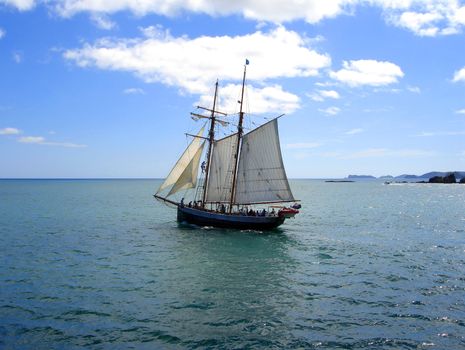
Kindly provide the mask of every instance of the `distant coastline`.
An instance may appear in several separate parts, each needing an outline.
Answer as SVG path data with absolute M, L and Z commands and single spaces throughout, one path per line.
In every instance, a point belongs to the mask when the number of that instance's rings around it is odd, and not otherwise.
M 465 171 L 448 171 L 446 172 L 433 171 L 420 175 L 406 174 L 402 174 L 397 176 L 387 175 L 376 177 L 372 175 L 348 175 L 346 179 L 353 180 L 366 180 L 373 179 L 394 180 L 428 180 L 434 177 L 445 177 L 451 174 L 455 175 L 455 178 L 459 180 L 465 178 Z

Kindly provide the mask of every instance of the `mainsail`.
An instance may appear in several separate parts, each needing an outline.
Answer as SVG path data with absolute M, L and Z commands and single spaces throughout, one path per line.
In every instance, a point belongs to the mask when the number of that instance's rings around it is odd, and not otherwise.
M 168 187 L 173 186 L 167 196 L 169 196 L 181 190 L 195 187 L 197 182 L 198 169 L 201 156 L 205 142 L 200 138 L 204 131 L 204 127 L 202 127 L 198 134 L 192 141 L 177 162 L 163 183 L 158 190 L 157 194 Z
M 285 171 L 282 159 L 278 131 L 277 119 L 274 119 L 243 136 L 238 167 L 237 176 L 236 188 L 234 200 L 234 204 L 245 204 L 290 201 L 294 200 Z
M 206 202 L 230 202 L 232 184 L 232 174 L 234 166 L 234 156 L 236 152 L 237 137 L 237 133 L 216 141 L 213 144 L 212 154 L 210 168 L 210 173 L 207 186 Z

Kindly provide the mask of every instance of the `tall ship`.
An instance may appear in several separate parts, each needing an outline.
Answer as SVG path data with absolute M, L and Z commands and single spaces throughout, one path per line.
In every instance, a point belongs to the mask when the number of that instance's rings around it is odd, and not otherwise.
M 154 196 L 157 199 L 170 206 L 176 208 L 178 221 L 197 225 L 241 229 L 264 230 L 274 229 L 299 213 L 300 206 L 292 194 L 283 164 L 278 131 L 278 120 L 282 115 L 271 120 L 244 134 L 244 121 L 245 113 L 243 109 L 248 59 L 244 68 L 237 126 L 237 130 L 222 138 L 217 138 L 217 128 L 229 126 L 228 114 L 216 110 L 218 102 L 218 82 L 216 82 L 212 108 L 197 107 L 208 114 L 190 113 L 194 119 L 208 121 L 197 134 L 187 134 L 192 140 Z M 194 193 L 192 200 L 186 199 L 188 190 Z M 175 199 L 182 191 L 186 194 L 180 199 Z M 204 136 L 205 128 L 208 128 L 208 134 Z M 286 207 L 285 203 L 294 203 Z

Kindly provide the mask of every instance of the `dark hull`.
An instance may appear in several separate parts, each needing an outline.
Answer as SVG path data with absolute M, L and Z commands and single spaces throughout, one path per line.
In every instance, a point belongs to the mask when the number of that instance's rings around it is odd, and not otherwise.
M 192 208 L 178 206 L 177 211 L 177 220 L 181 222 L 187 222 L 191 224 L 195 224 L 201 226 L 211 226 L 225 228 L 241 229 L 264 230 L 270 230 L 279 226 L 284 222 L 285 218 L 275 216 L 269 217 L 253 216 L 231 215 L 217 213 L 200 210 Z

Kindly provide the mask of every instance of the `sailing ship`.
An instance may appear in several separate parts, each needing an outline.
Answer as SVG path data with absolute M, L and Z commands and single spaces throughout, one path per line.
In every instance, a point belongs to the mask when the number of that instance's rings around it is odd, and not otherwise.
M 194 119 L 208 119 L 209 129 L 207 136 L 203 137 L 206 124 L 196 135 L 187 134 L 192 140 L 154 196 L 158 200 L 177 208 L 177 220 L 195 225 L 242 229 L 265 230 L 276 228 L 288 218 L 294 217 L 300 208 L 291 191 L 284 167 L 281 153 L 278 130 L 278 120 L 282 115 L 263 124 L 248 133 L 244 133 L 244 117 L 243 104 L 248 60 L 246 60 L 243 75 L 237 131 L 220 139 L 216 138 L 215 131 L 218 126 L 228 126 L 227 114 L 217 110 L 218 80 L 216 84 L 212 108 L 197 107 L 208 112 L 208 115 L 191 113 Z M 194 200 L 186 204 L 183 197 L 180 201 L 169 198 L 178 192 L 196 188 Z M 205 146 L 206 150 L 205 160 L 200 163 Z M 294 203 L 294 205 L 285 207 L 283 203 Z M 201 169 L 201 178 L 199 179 L 199 165 Z

